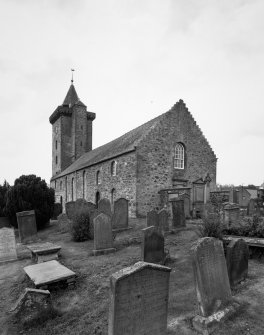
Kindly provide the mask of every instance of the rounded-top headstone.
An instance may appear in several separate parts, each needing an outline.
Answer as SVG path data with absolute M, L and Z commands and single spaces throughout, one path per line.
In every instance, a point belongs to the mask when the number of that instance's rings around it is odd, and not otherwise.
M 111 204 L 109 200 L 107 198 L 103 198 L 99 201 L 98 205 L 98 209 L 100 213 L 104 213 L 104 214 L 109 216 L 111 219 L 112 215 Z

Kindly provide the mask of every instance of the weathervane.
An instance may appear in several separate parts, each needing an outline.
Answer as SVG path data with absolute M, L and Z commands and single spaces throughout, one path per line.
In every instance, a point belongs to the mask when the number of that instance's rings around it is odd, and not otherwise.
M 73 84 L 73 72 L 76 70 L 72 69 L 71 68 L 72 73 L 72 77 L 71 81 Z

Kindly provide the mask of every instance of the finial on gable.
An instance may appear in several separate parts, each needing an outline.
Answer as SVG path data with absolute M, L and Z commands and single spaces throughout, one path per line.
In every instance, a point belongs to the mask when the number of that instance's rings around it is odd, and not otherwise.
M 72 73 L 72 77 L 71 82 L 73 85 L 73 72 L 76 70 L 72 69 L 71 68 Z

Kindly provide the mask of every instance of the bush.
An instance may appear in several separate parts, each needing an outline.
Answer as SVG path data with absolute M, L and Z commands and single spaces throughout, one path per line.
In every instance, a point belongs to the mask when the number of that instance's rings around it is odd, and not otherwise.
M 222 240 L 223 236 L 223 231 L 220 216 L 219 214 L 215 213 L 216 214 L 211 214 L 207 216 L 209 217 L 204 217 L 203 220 L 202 224 L 199 229 L 199 235 L 202 237 L 212 237 L 217 238 Z
M 8 181 L 4 181 L 4 184 L 2 185 L 0 185 L 0 217 L 5 216 L 5 209 L 6 199 L 7 191 L 9 190 L 10 186 L 7 182 Z
M 15 180 L 14 186 L 10 187 L 6 195 L 6 202 L 5 211 L 6 215 L 10 218 L 13 226 L 17 227 L 16 213 L 18 212 L 30 210 L 35 210 L 37 227 L 39 229 L 43 228 L 52 216 L 54 208 L 54 203 L 55 199 L 54 194 L 54 190 L 48 187 L 45 181 L 35 175 L 23 175 Z
M 224 234 L 229 235 L 235 235 L 249 237 L 253 237 L 264 238 L 264 225 L 263 220 L 257 215 L 253 215 L 252 219 L 248 219 L 246 223 L 243 226 L 239 227 L 234 227 L 226 228 L 223 232 Z
M 79 242 L 91 239 L 90 230 L 90 220 L 89 211 L 85 210 L 81 210 L 81 211 L 75 214 L 72 222 L 71 229 L 73 240 Z

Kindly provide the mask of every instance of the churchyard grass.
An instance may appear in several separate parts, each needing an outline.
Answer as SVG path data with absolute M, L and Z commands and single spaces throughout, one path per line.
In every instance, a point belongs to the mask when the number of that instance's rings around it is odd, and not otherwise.
M 128 222 L 134 228 L 117 234 L 114 241 L 115 253 L 100 256 L 92 257 L 93 241 L 77 242 L 72 241 L 70 233 L 61 233 L 55 221 L 46 229 L 38 234 L 42 240 L 58 244 L 62 247 L 60 262 L 77 274 L 76 286 L 72 288 L 58 288 L 51 290 L 52 301 L 56 312 L 48 321 L 36 323 L 23 329 L 8 312 L 26 287 L 33 287 L 32 283 L 26 278 L 23 267 L 31 264 L 30 253 L 26 248 L 19 246 L 18 251 L 19 260 L 15 262 L 0 264 L 0 324 L 1 334 L 10 335 L 24 334 L 29 335 L 69 335 L 76 334 L 107 335 L 107 331 L 109 307 L 109 279 L 110 275 L 141 260 L 141 229 L 146 227 L 146 219 L 138 220 L 133 219 Z M 172 259 L 165 265 L 172 268 L 170 276 L 168 317 L 168 325 L 172 322 L 174 326 L 166 334 L 186 334 L 185 326 L 190 324 L 189 320 L 195 315 L 197 306 L 190 252 L 192 243 L 196 241 L 198 237 L 197 229 L 189 229 L 174 234 L 170 234 L 165 237 L 165 248 L 169 249 Z M 241 310 L 231 319 L 223 323 L 215 333 L 217 335 L 224 335 L 249 334 L 262 335 L 264 327 L 264 263 L 259 260 L 249 260 L 249 275 L 245 282 L 236 287 L 232 292 L 235 298 L 243 302 Z M 181 326 L 180 318 L 186 318 L 187 322 Z M 188 330 L 187 334 L 193 335 L 197 334 L 192 330 Z M 188 227 L 195 227 L 195 225 L 186 223 Z M 21 256 L 27 257 L 21 260 Z

